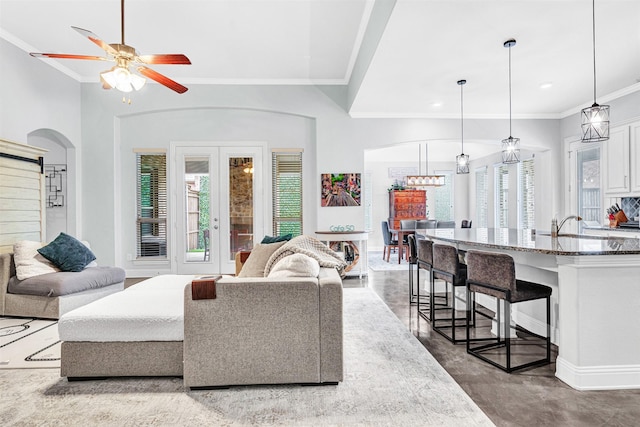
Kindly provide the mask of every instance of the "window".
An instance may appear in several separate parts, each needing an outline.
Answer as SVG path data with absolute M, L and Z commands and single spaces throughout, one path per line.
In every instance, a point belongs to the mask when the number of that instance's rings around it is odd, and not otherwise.
M 506 228 L 509 226 L 508 221 L 508 211 L 509 179 L 509 171 L 507 165 L 500 164 L 494 167 L 495 185 L 495 228 Z
M 582 217 L 584 221 L 593 221 L 601 223 L 602 214 L 601 214 L 600 169 L 600 148 L 599 147 L 577 151 L 577 172 L 578 214 Z
M 484 228 L 489 226 L 488 221 L 488 175 L 487 166 L 476 169 L 475 174 L 476 212 L 476 227 Z
M 535 187 L 534 158 L 525 160 L 518 164 L 518 219 L 519 227 L 525 229 L 535 229 L 535 210 L 534 189 Z
M 435 188 L 435 219 L 442 221 L 450 221 L 454 220 L 453 205 L 453 175 L 452 171 L 434 171 L 438 175 L 443 175 L 445 184 L 442 186 Z
M 273 224 L 273 234 L 276 236 L 290 233 L 294 236 L 301 235 L 303 226 L 302 218 L 302 152 L 298 151 L 294 152 L 288 151 L 273 151 L 272 156 L 272 170 Z
M 137 259 L 154 257 L 167 258 L 167 191 L 166 168 L 166 153 L 136 153 L 137 174 L 137 230 L 136 234 L 137 242 Z

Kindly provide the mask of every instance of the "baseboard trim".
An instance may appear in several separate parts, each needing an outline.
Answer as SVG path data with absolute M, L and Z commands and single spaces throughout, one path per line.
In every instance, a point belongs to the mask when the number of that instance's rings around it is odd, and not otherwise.
M 640 389 L 640 365 L 593 366 L 585 367 L 579 367 L 572 364 L 559 356 L 556 360 L 556 377 L 573 388 L 580 391 L 595 390 Z

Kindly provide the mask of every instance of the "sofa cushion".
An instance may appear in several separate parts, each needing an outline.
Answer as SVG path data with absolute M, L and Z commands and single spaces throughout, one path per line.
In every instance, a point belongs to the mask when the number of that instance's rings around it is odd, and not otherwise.
M 13 245 L 14 257 L 14 261 L 16 269 L 16 275 L 19 280 L 23 280 L 43 274 L 52 273 L 60 271 L 56 266 L 47 259 L 37 252 L 42 247 L 44 243 L 26 240 L 17 242 Z
M 80 241 L 62 231 L 52 242 L 38 250 L 39 253 L 50 261 L 63 271 L 70 272 L 80 272 L 90 263 L 96 259 L 92 251 Z
M 264 237 L 261 242 L 263 244 L 275 243 L 277 242 L 288 241 L 292 239 L 293 235 L 291 234 L 285 234 L 287 235 L 274 236 L 276 237 L 268 236 L 264 236 Z
M 320 266 L 318 261 L 304 254 L 296 253 L 283 258 L 274 265 L 268 275 L 268 278 L 302 277 L 318 277 L 320 270 Z
M 267 261 L 276 250 L 287 242 L 285 241 L 267 244 L 258 244 L 252 249 L 250 254 L 239 273 L 237 277 L 264 277 L 264 272 Z
M 57 272 L 35 276 L 21 281 L 16 277 L 12 277 L 9 281 L 7 292 L 14 294 L 48 296 L 53 297 L 71 294 L 92 289 L 96 289 L 124 282 L 125 278 L 125 272 L 122 268 L 116 267 L 94 267 L 85 269 L 80 272 Z

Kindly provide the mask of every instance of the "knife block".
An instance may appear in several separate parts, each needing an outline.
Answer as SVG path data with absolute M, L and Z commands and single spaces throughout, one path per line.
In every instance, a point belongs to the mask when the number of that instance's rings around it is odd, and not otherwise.
M 623 223 L 628 221 L 628 219 L 625 214 L 624 211 L 620 210 L 614 214 L 614 219 L 610 221 L 610 228 L 614 228 L 618 227 L 620 223 Z

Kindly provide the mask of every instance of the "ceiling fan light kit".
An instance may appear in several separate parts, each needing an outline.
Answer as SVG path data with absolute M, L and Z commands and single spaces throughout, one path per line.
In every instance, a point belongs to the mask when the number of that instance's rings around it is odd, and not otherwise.
M 115 66 L 108 70 L 100 73 L 100 80 L 104 89 L 114 88 L 125 93 L 140 90 L 146 83 L 145 77 L 155 81 L 180 94 L 186 92 L 188 88 L 147 67 L 146 64 L 163 64 L 188 65 L 192 63 L 184 54 L 171 54 L 139 55 L 133 47 L 125 44 L 124 29 L 124 0 L 121 0 L 121 43 L 108 44 L 90 31 L 77 27 L 71 27 L 107 52 L 107 57 L 84 55 L 45 53 L 30 53 L 32 57 L 59 59 L 75 59 L 105 61 L 115 62 Z M 135 74 L 128 68 L 133 64 L 136 72 L 142 75 Z
M 464 154 L 464 139 L 463 100 L 463 87 L 466 83 L 466 80 L 462 79 L 456 82 L 460 86 L 461 96 L 461 154 L 456 157 L 456 174 L 469 174 L 469 156 Z
M 507 138 L 502 140 L 502 163 L 507 164 L 518 163 L 520 160 L 520 138 L 512 138 L 512 107 L 511 100 L 512 102 L 511 89 L 511 49 L 516 43 L 516 39 L 510 39 L 504 42 L 503 46 L 509 49 L 509 120 L 510 136 Z
M 609 115 L 610 107 L 607 105 L 599 105 L 596 101 L 596 57 L 595 48 L 596 44 L 595 37 L 595 0 L 592 0 L 592 30 L 593 52 L 593 82 L 594 102 L 592 106 L 583 109 L 581 113 L 582 142 L 587 143 L 604 141 L 609 139 Z

